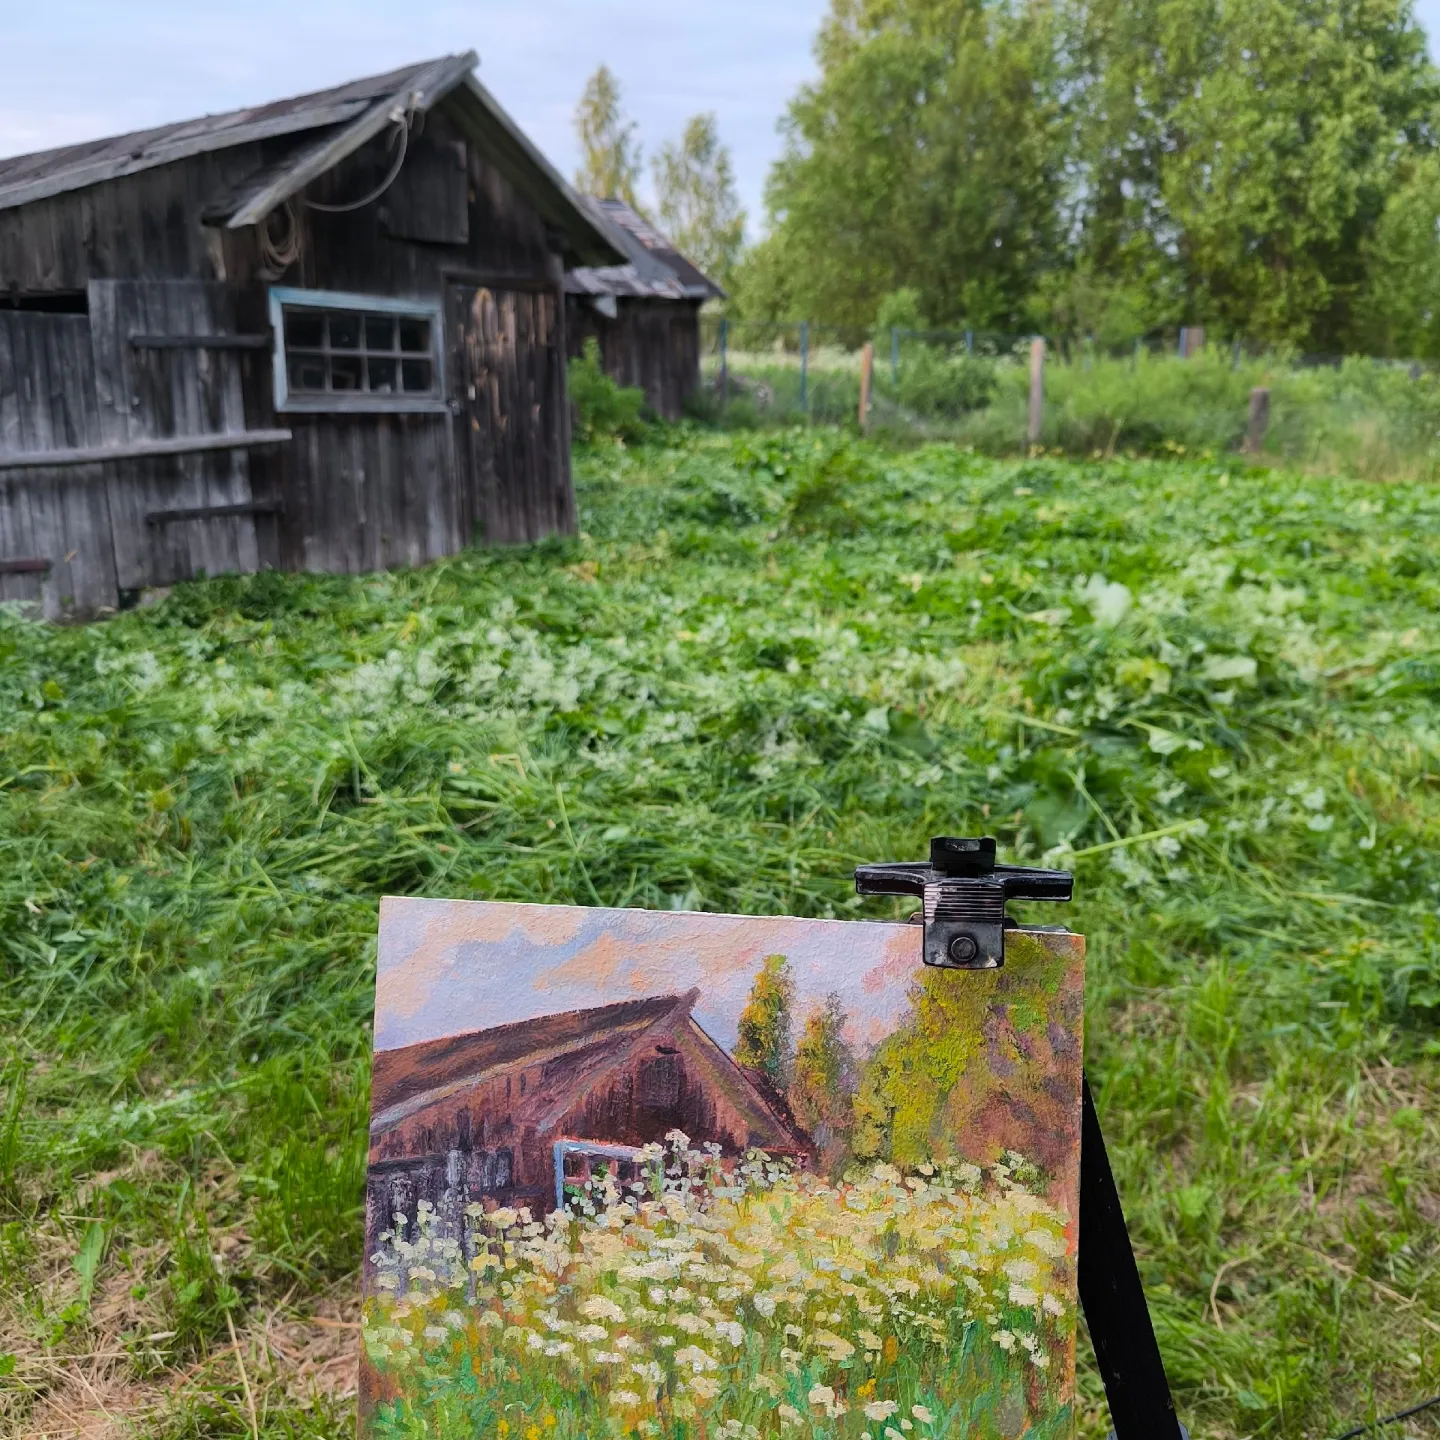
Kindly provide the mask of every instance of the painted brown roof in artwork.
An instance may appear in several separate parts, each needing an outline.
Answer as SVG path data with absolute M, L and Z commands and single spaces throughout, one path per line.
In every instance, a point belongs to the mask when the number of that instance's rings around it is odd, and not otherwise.
M 470 1080 L 487 1072 L 538 1061 L 552 1052 L 565 1053 L 620 1034 L 638 1034 L 678 1011 L 688 1014 L 700 992 L 694 990 L 685 994 L 660 996 L 542 1017 L 375 1053 L 372 1075 L 372 1113 L 376 1114 L 456 1080 Z
M 509 1118 L 519 1128 L 543 1134 L 552 1131 L 588 1092 L 623 1063 L 657 1030 L 669 1033 L 699 1067 L 705 1082 L 724 1095 L 743 1119 L 753 1144 L 776 1151 L 804 1151 L 809 1143 L 781 1097 L 763 1078 L 739 1066 L 694 1020 L 691 1011 L 701 992 L 694 990 L 542 1017 L 375 1054 L 372 1084 L 372 1133 L 379 1134 L 414 1113 L 501 1072 L 542 1065 L 542 1077 L 523 1098 L 517 1095 Z

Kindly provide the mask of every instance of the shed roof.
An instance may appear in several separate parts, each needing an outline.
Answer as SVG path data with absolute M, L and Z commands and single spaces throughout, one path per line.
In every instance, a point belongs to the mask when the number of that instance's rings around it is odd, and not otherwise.
M 191 157 L 255 141 L 293 137 L 287 152 L 237 194 L 219 198 L 209 218 L 235 227 L 253 224 L 329 168 L 333 167 L 407 112 L 421 113 L 440 104 L 567 243 L 568 254 L 578 263 L 609 264 L 629 254 L 618 231 L 573 190 L 472 73 L 479 58 L 473 51 L 426 61 L 288 99 L 26 155 L 0 158 L 0 211 Z
M 724 298 L 725 291 L 675 248 L 674 244 L 624 200 L 587 196 L 584 203 L 616 233 L 627 258 L 627 264 L 577 268 L 566 275 L 566 290 L 571 294 L 672 300 Z

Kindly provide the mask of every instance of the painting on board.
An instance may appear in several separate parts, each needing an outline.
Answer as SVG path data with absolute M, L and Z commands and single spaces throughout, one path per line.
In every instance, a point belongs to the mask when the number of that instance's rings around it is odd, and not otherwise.
M 775 1440 L 1073 1437 L 1084 942 L 1066 932 L 1010 931 L 1002 969 L 976 973 L 924 969 L 918 925 L 395 899 L 382 903 L 367 1196 L 361 1436 L 517 1440 Z

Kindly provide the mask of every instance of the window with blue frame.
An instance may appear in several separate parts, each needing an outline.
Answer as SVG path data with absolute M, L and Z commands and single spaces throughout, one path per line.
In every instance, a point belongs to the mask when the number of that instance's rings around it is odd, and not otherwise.
M 441 319 L 438 305 L 333 292 L 296 290 L 277 287 L 270 291 L 270 315 L 275 347 L 275 399 L 279 411 L 435 411 L 445 409 L 441 370 Z

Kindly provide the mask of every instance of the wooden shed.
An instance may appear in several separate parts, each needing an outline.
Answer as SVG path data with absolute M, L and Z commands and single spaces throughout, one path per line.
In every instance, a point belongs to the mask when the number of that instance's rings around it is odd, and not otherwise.
M 698 1024 L 691 1013 L 700 993 L 693 990 L 540 1018 L 377 1053 L 373 1070 L 367 1221 L 371 1245 L 396 1213 L 411 1214 L 421 1198 L 434 1205 L 441 1224 L 454 1227 L 465 1204 L 485 1200 L 530 1206 L 537 1215 L 558 1207 L 565 1182 L 584 1179 L 598 1160 L 627 1177 L 640 1148 L 679 1128 L 695 1144 L 716 1143 L 731 1158 L 754 1148 L 806 1163 L 813 1155 L 812 1143 L 763 1076 L 740 1067 Z
M 202 574 L 263 568 L 359 571 L 431 561 L 475 540 L 515 543 L 574 529 L 566 385 L 565 268 L 623 261 L 619 239 L 551 167 L 472 74 L 477 56 L 467 52 L 273 104 L 0 162 L 0 599 L 39 601 L 45 615 L 88 614 L 122 605 L 139 590 Z
M 587 197 L 588 206 L 625 247 L 626 264 L 575 268 L 566 277 L 568 324 L 567 340 L 572 357 L 581 355 L 586 338 L 597 339 L 605 372 L 619 384 L 643 389 L 649 409 L 664 419 L 680 419 L 686 399 L 700 380 L 699 308 L 709 299 L 723 298 L 725 292 L 676 249 L 671 242 L 623 200 Z

